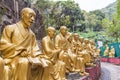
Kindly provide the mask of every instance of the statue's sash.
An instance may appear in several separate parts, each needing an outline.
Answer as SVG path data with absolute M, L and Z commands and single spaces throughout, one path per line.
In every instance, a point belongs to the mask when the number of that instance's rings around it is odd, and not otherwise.
M 21 38 L 24 40 L 20 40 L 22 41 L 18 44 L 17 45 L 9 43 L 11 44 L 7 46 L 5 50 L 2 51 L 2 57 L 5 58 L 13 58 L 21 53 L 22 51 L 23 50 L 28 48 L 29 47 L 27 46 L 32 47 L 32 39 L 31 30 L 29 30 L 29 31 L 25 36 L 24 34 L 24 38 Z M 19 26 L 17 26 L 19 31 L 19 34 L 22 35 L 23 35 L 21 29 L 21 27 Z M 3 44 L 7 44 L 7 40 L 6 43 L 4 39 Z

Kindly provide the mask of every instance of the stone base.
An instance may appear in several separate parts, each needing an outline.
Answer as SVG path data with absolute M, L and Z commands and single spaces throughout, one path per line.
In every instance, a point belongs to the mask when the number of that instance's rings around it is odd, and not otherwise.
M 71 73 L 67 74 L 67 80 L 90 80 L 89 77 L 91 76 L 83 76 L 83 77 L 78 74 L 80 73 L 77 72 L 73 72 L 75 73 Z
M 100 60 L 103 62 L 108 62 L 108 58 L 101 58 Z
M 115 64 L 120 65 L 120 58 L 101 58 L 102 63 L 103 62 L 107 62 Z
M 120 65 L 120 58 L 109 58 L 109 62 L 115 64 Z
M 97 65 L 93 67 L 86 67 L 86 72 L 90 73 L 89 74 L 89 76 L 83 76 L 83 77 L 79 75 L 79 73 L 78 72 L 70 73 L 68 74 L 66 78 L 68 79 L 66 80 L 99 80 L 101 73 L 101 67 L 100 60 L 97 60 L 95 64 Z
M 86 72 L 88 72 L 90 77 L 90 79 L 88 80 L 99 80 L 101 73 L 101 66 L 100 61 L 97 61 L 96 64 L 96 66 L 92 67 L 88 67 L 86 68 Z

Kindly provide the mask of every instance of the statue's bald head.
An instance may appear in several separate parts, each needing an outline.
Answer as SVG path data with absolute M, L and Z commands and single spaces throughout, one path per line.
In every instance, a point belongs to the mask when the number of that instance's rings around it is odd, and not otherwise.
M 89 43 L 89 39 L 85 38 L 87 39 L 84 39 L 85 44 L 86 43 Z
M 62 26 L 61 25 L 60 30 L 64 30 L 62 29 L 67 30 L 67 27 L 66 26 Z
M 67 35 L 67 27 L 65 26 L 61 26 L 60 28 L 60 32 L 63 36 Z
M 93 43 L 95 41 L 92 39 L 91 38 L 90 43 Z
M 79 34 L 78 33 L 74 33 L 74 36 L 79 36 Z
M 79 37 L 79 41 L 82 42 L 83 42 L 84 38 L 83 37 Z
M 33 9 L 29 8 L 25 7 L 27 8 L 23 8 L 21 12 L 21 21 L 23 22 L 24 26 L 24 27 L 28 28 L 31 27 L 32 23 L 34 23 L 35 19 L 35 15 L 36 15 Z
M 74 33 L 74 38 L 75 40 L 79 40 L 79 34 L 78 33 Z
M 55 28 L 53 27 L 49 27 L 48 26 L 47 31 L 55 31 Z
M 30 13 L 34 15 L 35 17 L 36 14 L 33 9 L 26 7 L 27 8 L 23 8 L 21 12 L 21 16 L 23 16 L 28 13 Z
M 55 33 L 56 31 L 54 27 L 49 27 L 47 28 L 48 36 L 51 38 L 55 37 Z

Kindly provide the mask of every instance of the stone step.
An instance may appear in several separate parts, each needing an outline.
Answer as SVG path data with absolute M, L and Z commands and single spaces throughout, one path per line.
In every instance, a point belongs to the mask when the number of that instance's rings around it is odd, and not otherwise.
M 68 79 L 66 80 L 99 80 L 101 73 L 101 66 L 100 61 L 97 61 L 96 64 L 96 66 L 92 67 L 86 67 L 86 72 L 90 73 L 89 74 L 89 76 L 83 76 L 83 77 L 78 74 L 80 73 L 77 73 L 79 72 L 69 73 L 66 78 Z
M 92 67 L 88 67 L 86 68 L 86 72 L 88 72 L 90 76 L 90 80 L 99 80 L 101 73 L 101 66 L 100 61 L 97 61 L 96 64 L 96 66 Z
M 78 74 L 80 73 L 76 72 L 73 72 L 75 73 L 69 73 L 67 76 L 67 80 L 90 80 L 90 76 L 83 76 L 83 77 Z
M 115 64 L 120 65 L 120 58 L 101 58 L 102 63 L 103 62 L 107 62 Z

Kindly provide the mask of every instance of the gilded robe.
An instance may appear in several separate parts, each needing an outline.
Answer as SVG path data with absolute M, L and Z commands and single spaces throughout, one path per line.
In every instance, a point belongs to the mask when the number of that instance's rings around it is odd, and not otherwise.
M 44 75 L 43 73 L 44 76 L 42 80 L 64 80 L 65 78 L 65 63 L 59 60 L 59 53 L 57 52 L 54 53 L 54 52 L 56 49 L 55 48 L 54 41 L 52 38 L 51 40 L 49 36 L 47 36 L 43 38 L 42 41 L 42 46 L 43 52 L 49 59 L 51 63 L 51 65 L 47 68 L 44 69 Z
M 0 56 L 0 80 L 4 80 L 4 76 L 3 78 L 4 72 L 4 63 L 2 58 Z
M 74 47 L 73 45 L 74 49 L 73 52 L 76 54 L 77 58 L 76 65 L 75 69 L 81 72 L 85 72 L 85 59 L 83 57 L 81 43 L 79 41 L 75 41 L 74 39 L 73 43 Z
M 39 50 L 39 49 L 36 43 L 36 39 L 34 34 L 31 30 L 30 28 L 27 32 L 25 29 L 20 23 L 19 21 L 18 23 L 11 25 L 6 26 L 3 32 L 0 43 L 0 50 L 2 53 L 1 55 L 4 60 L 5 64 L 8 68 L 8 71 L 6 68 L 4 76 L 9 78 L 4 79 L 7 80 L 31 80 L 28 78 L 32 77 L 29 75 L 32 75 L 31 71 L 30 62 L 31 61 L 29 61 L 27 56 L 25 57 L 26 56 L 22 57 L 21 55 L 21 52 L 24 51 L 28 53 L 30 55 L 28 56 L 33 56 L 34 54 L 34 56 L 40 53 Z M 35 76 L 34 80 L 37 80 L 38 76 L 37 75 L 37 79 Z
M 58 49 L 62 49 L 61 53 L 60 51 L 59 59 L 62 61 L 66 64 L 66 72 L 72 71 L 71 70 L 71 60 L 70 62 L 71 56 L 68 50 L 68 46 L 67 35 L 65 36 L 64 37 L 61 33 L 57 35 L 55 39 L 55 48 Z

